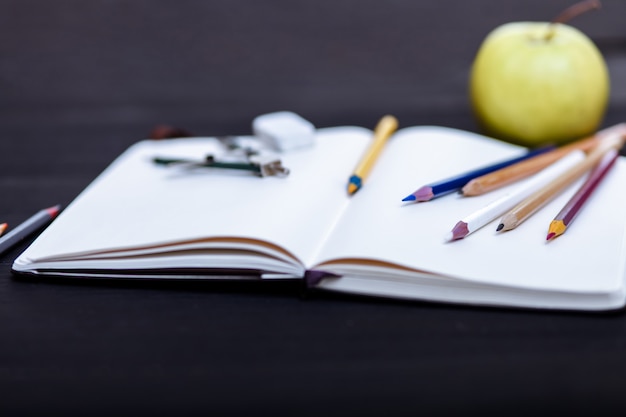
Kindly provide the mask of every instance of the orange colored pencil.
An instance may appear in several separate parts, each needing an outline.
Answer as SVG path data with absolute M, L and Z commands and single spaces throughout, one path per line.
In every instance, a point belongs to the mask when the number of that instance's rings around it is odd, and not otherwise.
M 0 237 L 3 234 L 6 229 L 7 229 L 8 225 L 7 223 L 4 223 L 0 224 Z
M 626 123 L 621 123 L 602 130 L 591 136 L 558 148 L 554 150 L 504 168 L 474 179 L 470 181 L 462 188 L 461 193 L 465 196 L 473 196 L 480 195 L 527 177 L 538 172 L 573 150 L 579 149 L 588 152 L 598 144 L 598 141 L 614 133 L 620 134 L 623 138 L 626 137 Z

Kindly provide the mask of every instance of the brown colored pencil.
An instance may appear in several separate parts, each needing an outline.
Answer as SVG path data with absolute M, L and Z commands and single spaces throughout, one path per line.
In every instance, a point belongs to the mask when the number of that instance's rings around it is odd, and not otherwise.
M 555 197 L 570 184 L 579 178 L 586 172 L 592 169 L 603 157 L 608 152 L 612 149 L 617 149 L 622 146 L 624 138 L 619 134 L 615 134 L 602 139 L 594 149 L 588 154 L 586 158 L 577 165 L 573 167 L 545 187 L 539 190 L 513 208 L 502 217 L 496 231 L 507 231 L 515 228 Z
M 504 168 L 471 180 L 461 189 L 461 193 L 465 196 L 473 196 L 480 195 L 527 177 L 538 172 L 573 150 L 579 149 L 588 152 L 596 145 L 600 139 L 604 138 L 613 133 L 617 133 L 626 136 L 626 123 L 621 123 L 602 130 L 592 136 L 558 148 L 554 150 Z

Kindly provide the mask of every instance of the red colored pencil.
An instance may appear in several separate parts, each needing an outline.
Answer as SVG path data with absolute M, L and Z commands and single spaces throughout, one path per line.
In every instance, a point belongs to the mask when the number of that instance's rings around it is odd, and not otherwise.
M 61 205 L 50 207 L 39 211 L 5 235 L 0 238 L 0 254 L 1 254 L 8 250 L 45 225 L 57 216 L 60 211 Z
M 556 216 L 550 224 L 546 240 L 551 240 L 564 233 L 582 208 L 590 196 L 610 169 L 615 163 L 619 154 L 615 148 L 606 153 L 589 175 L 585 182 Z

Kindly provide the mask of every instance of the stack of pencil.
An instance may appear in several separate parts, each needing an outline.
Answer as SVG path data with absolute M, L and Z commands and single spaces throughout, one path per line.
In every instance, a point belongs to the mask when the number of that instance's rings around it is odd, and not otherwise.
M 570 185 L 588 173 L 587 179 L 549 225 L 547 240 L 551 240 L 565 232 L 585 203 L 615 162 L 626 139 L 626 124 L 622 123 L 603 130 L 592 136 L 559 148 L 544 148 L 530 152 L 523 156 L 471 171 L 430 184 L 424 185 L 403 199 L 403 201 L 425 202 L 455 191 L 467 197 L 481 195 L 523 179 L 529 179 L 514 191 L 492 202 L 482 209 L 458 221 L 446 237 L 446 241 L 454 241 L 465 237 L 501 216 L 496 230 L 500 232 L 514 229 L 563 191 Z

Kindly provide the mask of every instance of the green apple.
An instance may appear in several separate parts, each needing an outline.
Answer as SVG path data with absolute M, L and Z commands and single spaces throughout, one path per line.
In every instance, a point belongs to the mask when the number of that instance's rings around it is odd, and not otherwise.
M 491 32 L 480 46 L 472 67 L 470 78 L 470 92 L 472 107 L 481 126 L 492 136 L 529 146 L 551 143 L 562 143 L 585 136 L 595 131 L 603 120 L 609 97 L 609 76 L 604 58 L 592 41 L 581 31 L 566 24 L 546 22 L 515 22 L 502 25 Z

